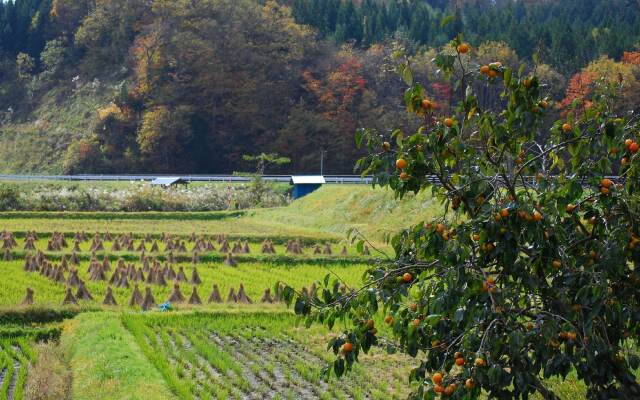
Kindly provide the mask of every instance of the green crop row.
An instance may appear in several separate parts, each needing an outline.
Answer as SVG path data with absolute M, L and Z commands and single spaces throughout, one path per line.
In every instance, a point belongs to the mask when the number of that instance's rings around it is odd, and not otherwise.
M 0 400 L 23 400 L 25 385 L 29 364 L 35 360 L 35 355 L 31 349 L 29 343 L 25 337 L 16 337 L 14 338 L 0 340 L 0 370 L 4 371 L 2 382 L 0 389 Z
M 201 398 L 206 399 L 241 398 L 252 393 L 265 398 L 294 398 L 309 397 L 324 399 L 387 399 L 402 398 L 406 392 L 391 393 L 396 387 L 393 383 L 371 378 L 370 374 L 394 380 L 393 376 L 382 375 L 389 362 L 371 357 L 371 370 L 356 369 L 353 374 L 340 381 L 324 381 L 320 373 L 326 360 L 324 346 L 320 341 L 304 340 L 305 337 L 322 338 L 328 333 L 317 327 L 302 335 L 296 333 L 296 318 L 288 313 L 246 313 L 238 314 L 195 312 L 177 314 L 123 314 L 123 323 L 133 334 L 137 342 L 165 379 L 175 395 L 181 399 Z

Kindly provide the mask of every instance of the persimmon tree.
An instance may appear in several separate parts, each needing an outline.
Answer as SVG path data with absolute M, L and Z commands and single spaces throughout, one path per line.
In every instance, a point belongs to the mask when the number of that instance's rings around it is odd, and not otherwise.
M 443 201 L 443 216 L 405 229 L 390 240 L 396 256 L 388 260 L 382 259 L 367 271 L 364 286 L 346 290 L 340 279 L 328 274 L 316 294 L 302 294 L 287 286 L 283 296 L 308 323 L 323 323 L 331 327 L 345 320 L 347 328 L 328 343 L 337 358 L 327 370 L 340 376 L 373 346 L 382 346 L 391 352 L 403 352 L 419 360 L 410 375 L 413 398 L 477 399 L 484 393 L 494 399 L 524 398 L 536 392 L 549 400 L 557 397 L 544 381 L 551 377 L 565 378 L 572 370 L 587 387 L 589 398 L 640 398 L 640 387 L 635 375 L 640 360 L 634 350 L 637 343 L 640 314 L 640 175 L 638 119 L 634 114 L 619 114 L 612 105 L 624 82 L 595 81 L 588 109 L 573 103 L 576 110 L 544 130 L 541 122 L 551 107 L 536 76 L 513 70 L 498 60 L 485 65 L 474 65 L 467 59 L 473 51 L 458 38 L 433 59 L 442 74 L 451 80 L 459 100 L 451 115 L 438 115 L 421 84 L 413 80 L 410 63 L 403 54 L 397 53 L 398 71 L 409 86 L 404 96 L 407 111 L 421 116 L 424 122 L 416 132 L 393 131 L 390 136 L 363 128 L 357 135 L 358 144 L 366 146 L 369 154 L 356 164 L 363 174 L 374 175 L 374 184 L 391 188 L 398 196 L 428 190 Z M 502 87 L 500 111 L 491 111 L 473 92 L 478 82 Z M 387 327 L 375 326 L 382 317 Z

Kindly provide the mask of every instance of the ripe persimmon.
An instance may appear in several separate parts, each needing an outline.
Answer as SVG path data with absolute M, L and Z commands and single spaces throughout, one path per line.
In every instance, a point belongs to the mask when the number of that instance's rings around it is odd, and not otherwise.
M 565 123 L 562 125 L 562 129 L 564 132 L 568 132 L 572 130 L 572 128 L 571 124 L 567 123 Z
M 405 159 L 401 158 L 396 161 L 396 168 L 401 170 L 406 168 L 408 166 L 408 162 Z
M 456 358 L 455 360 L 455 364 L 458 366 L 463 366 L 465 363 L 464 358 Z
M 538 222 L 542 220 L 543 218 L 542 214 L 540 212 L 536 211 L 535 211 L 533 215 L 533 217 L 534 221 Z
M 455 122 L 453 118 L 445 118 L 443 123 L 446 127 L 450 128 L 454 125 L 454 121 Z
M 470 50 L 470 46 L 466 43 L 462 43 L 458 45 L 457 48 L 458 53 L 462 54 L 466 54 Z
M 447 396 L 450 396 L 454 393 L 455 389 L 455 388 L 452 383 L 445 388 L 443 393 Z
M 343 352 L 348 353 L 353 351 L 353 344 L 349 342 L 347 342 L 343 344 L 342 348 Z
M 441 384 L 443 380 L 443 376 L 441 373 L 437 372 L 432 377 L 432 382 L 437 385 L 439 385 Z
M 407 283 L 411 282 L 413 279 L 412 274 L 408 272 L 407 272 L 403 274 L 403 278 L 402 276 L 404 282 Z

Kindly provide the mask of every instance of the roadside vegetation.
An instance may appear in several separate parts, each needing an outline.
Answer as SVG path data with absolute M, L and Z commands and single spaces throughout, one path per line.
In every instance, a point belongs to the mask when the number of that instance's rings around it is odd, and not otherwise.
M 247 184 L 200 183 L 186 187 L 168 188 L 154 187 L 145 182 L 110 183 L 112 184 L 48 182 L 0 183 L 0 211 L 49 211 L 82 212 L 100 211 L 113 212 L 191 212 L 214 211 L 283 206 L 289 203 L 288 185 L 270 184 L 259 185 Z

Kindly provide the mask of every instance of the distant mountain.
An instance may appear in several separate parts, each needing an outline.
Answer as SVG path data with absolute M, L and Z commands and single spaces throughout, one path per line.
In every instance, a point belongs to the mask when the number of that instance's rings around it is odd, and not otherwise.
M 358 153 L 353 144 L 353 132 L 361 125 L 385 130 L 399 124 L 409 129 L 417 123 L 398 110 L 403 87 L 389 66 L 389 56 L 395 45 L 401 45 L 423 65 L 432 53 L 430 48 L 443 46 L 459 32 L 486 57 L 500 57 L 513 63 L 530 65 L 536 53 L 550 82 L 549 94 L 559 99 L 564 95 L 564 84 L 573 74 L 603 55 L 617 60 L 640 45 L 640 1 L 621 0 L 493 1 L 395 0 L 263 0 L 201 0 L 192 2 L 155 0 L 14 0 L 0 3 L 0 172 L 230 172 L 249 169 L 242 155 L 273 151 L 292 158 L 294 164 L 286 167 L 301 172 L 317 172 L 323 152 L 327 173 L 350 173 Z M 435 97 L 452 89 L 425 68 L 419 73 Z

